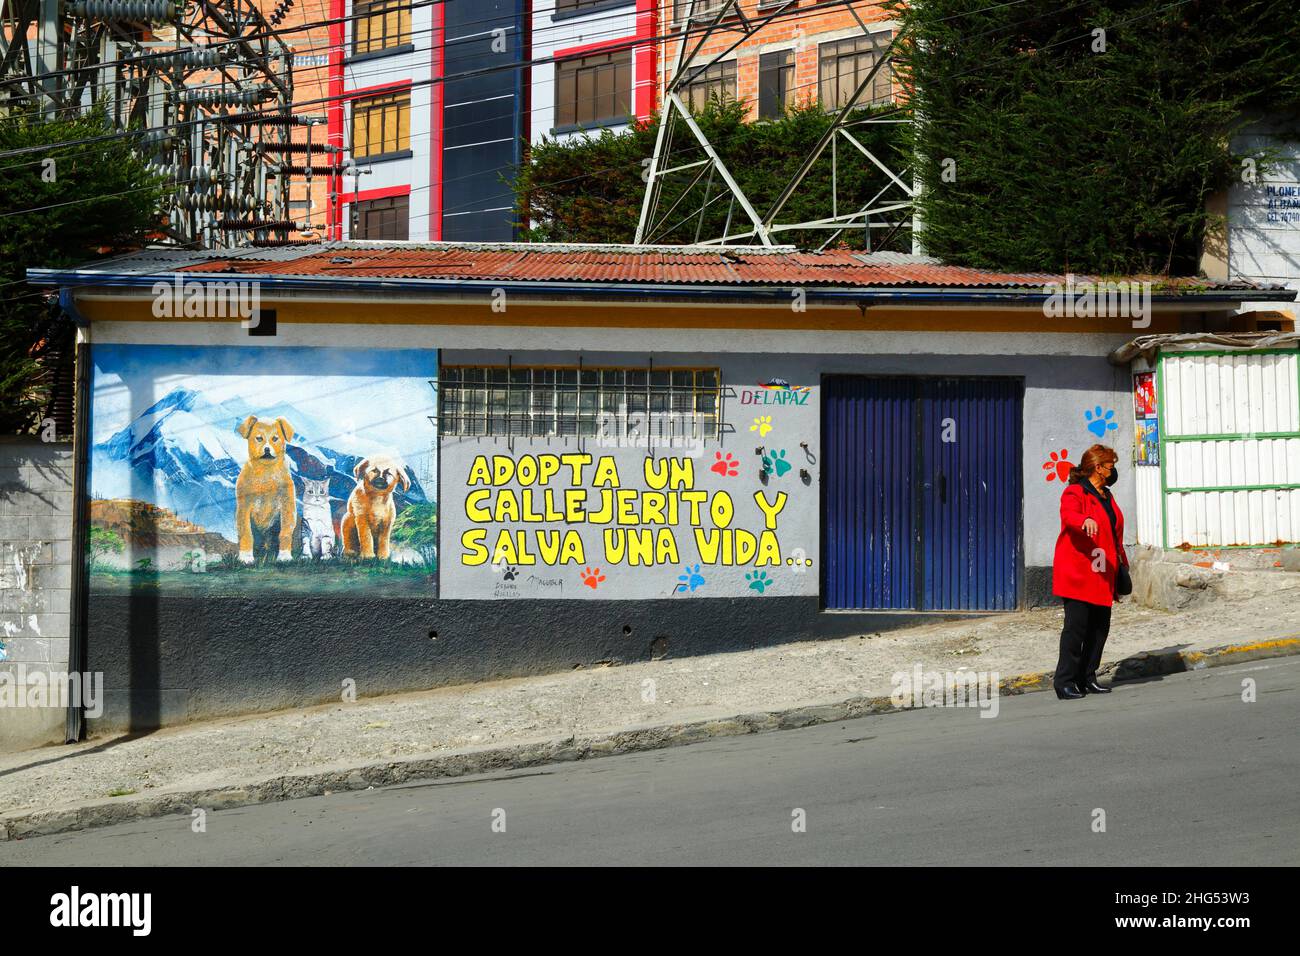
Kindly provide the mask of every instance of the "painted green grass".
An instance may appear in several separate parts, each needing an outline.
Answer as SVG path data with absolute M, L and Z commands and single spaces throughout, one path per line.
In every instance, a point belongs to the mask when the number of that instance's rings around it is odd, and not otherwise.
M 431 597 L 436 594 L 436 570 L 427 566 L 343 560 L 325 563 L 307 562 L 270 563 L 247 566 L 238 563 L 209 565 L 203 573 L 190 570 L 158 570 L 148 567 L 127 570 L 96 568 L 90 574 L 90 590 L 105 593 L 163 593 L 200 595 L 299 594 L 405 595 Z

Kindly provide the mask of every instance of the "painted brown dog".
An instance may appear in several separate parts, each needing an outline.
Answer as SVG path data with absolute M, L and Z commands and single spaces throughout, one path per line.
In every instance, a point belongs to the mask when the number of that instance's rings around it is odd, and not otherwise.
M 408 489 L 410 482 L 405 469 L 397 460 L 386 456 L 377 456 L 361 460 L 354 468 L 357 483 L 348 500 L 341 527 L 344 554 L 351 557 L 389 559 L 391 529 L 396 516 L 396 506 L 392 499 L 393 493 L 399 481 L 404 491 Z
M 240 561 L 245 564 L 254 563 L 253 542 L 253 529 L 265 534 L 279 518 L 279 542 L 278 561 L 290 561 L 296 518 L 296 495 L 286 456 L 286 448 L 295 431 L 284 417 L 269 423 L 251 415 L 235 430 L 248 441 L 248 460 L 242 467 L 236 483 L 236 524 Z

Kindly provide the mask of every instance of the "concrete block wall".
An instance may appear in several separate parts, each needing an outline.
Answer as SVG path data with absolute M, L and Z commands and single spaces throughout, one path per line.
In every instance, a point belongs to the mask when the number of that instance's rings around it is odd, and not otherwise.
M 0 670 L 17 676 L 66 671 L 69 659 L 73 497 L 73 449 L 70 442 L 43 443 L 38 440 L 0 438 Z M 63 707 L 0 706 L 0 752 L 63 742 L 65 714 Z M 14 696 L 26 700 L 26 682 L 12 685 Z

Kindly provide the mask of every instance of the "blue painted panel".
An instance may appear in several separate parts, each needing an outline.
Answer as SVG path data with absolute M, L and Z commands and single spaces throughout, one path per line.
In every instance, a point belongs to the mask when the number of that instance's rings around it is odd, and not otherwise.
M 823 492 L 824 496 L 823 587 L 825 607 L 833 609 L 905 609 L 915 607 L 915 546 L 913 480 L 916 464 L 916 386 L 914 380 L 828 377 L 823 387 Z
M 922 610 L 1011 610 L 1017 607 L 1019 594 L 1022 482 L 1021 459 L 1021 382 L 1007 379 L 926 379 L 920 384 L 921 472 Z

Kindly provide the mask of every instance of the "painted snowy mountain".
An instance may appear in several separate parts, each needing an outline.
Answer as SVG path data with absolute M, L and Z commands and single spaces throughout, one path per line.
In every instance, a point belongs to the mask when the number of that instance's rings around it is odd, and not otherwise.
M 285 417 L 296 431 L 288 447 L 289 466 L 300 495 L 302 478 L 328 479 L 336 525 L 355 483 L 352 470 L 368 451 L 355 438 L 339 436 L 352 453 L 342 452 L 319 441 L 339 433 L 290 404 L 254 407 L 239 399 L 213 403 L 194 390 L 177 388 L 138 415 L 129 425 L 93 447 L 91 469 L 92 495 L 97 498 L 129 498 L 162 506 L 182 518 L 235 541 L 235 483 L 248 454 L 246 441 L 235 428 L 251 414 L 263 419 Z M 399 510 L 407 503 L 424 503 L 427 499 L 415 468 L 408 467 L 412 484 L 407 492 L 398 491 L 394 500 Z M 377 447 L 368 453 L 380 453 L 388 450 Z

